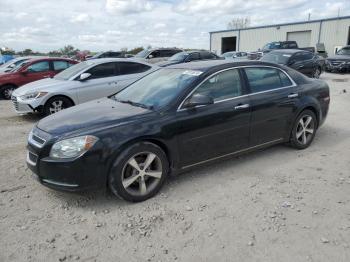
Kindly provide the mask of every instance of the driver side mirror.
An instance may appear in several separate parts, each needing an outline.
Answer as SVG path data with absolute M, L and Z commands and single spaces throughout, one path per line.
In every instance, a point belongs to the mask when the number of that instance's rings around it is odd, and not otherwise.
M 294 60 L 290 60 L 288 63 L 289 66 L 293 65 L 293 63 L 294 65 L 296 61 Z
M 152 59 L 154 57 L 151 53 L 148 57 L 148 59 Z
M 203 106 L 207 105 L 214 104 L 214 102 L 213 98 L 207 95 L 197 94 L 194 95 L 185 101 L 184 106 L 184 108 L 193 108 L 197 106 Z
M 79 78 L 79 81 L 84 81 L 88 79 L 91 75 L 90 73 L 82 73 Z

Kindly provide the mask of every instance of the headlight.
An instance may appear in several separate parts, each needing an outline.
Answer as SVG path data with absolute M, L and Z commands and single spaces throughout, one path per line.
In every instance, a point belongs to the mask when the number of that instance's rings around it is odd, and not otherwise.
M 50 157 L 53 158 L 73 158 L 79 156 L 80 156 L 89 150 L 98 140 L 98 138 L 94 136 L 86 135 L 88 136 L 73 137 L 75 138 L 66 139 L 55 143 L 52 147 L 50 153 Z
M 20 99 L 27 100 L 39 98 L 44 96 L 49 92 L 31 92 L 33 93 L 29 93 L 19 97 L 22 98 Z

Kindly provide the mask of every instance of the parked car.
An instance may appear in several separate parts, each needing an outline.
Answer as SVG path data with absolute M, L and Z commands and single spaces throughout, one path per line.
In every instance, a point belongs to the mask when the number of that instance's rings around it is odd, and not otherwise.
M 313 53 L 315 52 L 315 48 L 313 47 L 309 47 L 299 48 L 299 47 L 296 41 L 276 41 L 268 43 L 261 48 L 263 49 L 260 49 L 256 52 L 250 52 L 250 54 L 248 56 L 249 59 L 259 59 L 266 54 L 270 52 L 275 50 L 286 49 L 298 49 L 308 51 Z
M 0 67 L 0 73 L 3 73 L 8 72 L 15 68 L 15 67 L 19 65 L 25 61 L 26 61 L 33 58 L 34 57 L 17 57 L 19 58 L 15 58 L 11 60 L 10 60 L 4 64 L 3 63 Z
M 324 70 L 324 59 L 315 54 L 308 51 L 304 51 L 296 49 L 284 49 L 282 50 L 278 50 L 272 51 L 265 55 L 259 60 L 266 62 L 276 63 L 288 66 L 310 77 L 319 78 L 321 74 Z
M 63 71 L 52 78 L 40 80 L 23 86 L 15 90 L 12 94 L 12 99 L 16 112 L 21 114 L 26 113 L 40 112 L 49 115 L 69 107 L 95 99 L 106 97 L 115 93 L 145 75 L 158 68 L 158 67 L 145 63 L 128 59 L 120 59 L 106 58 L 104 59 L 96 59 L 82 62 Z
M 196 61 L 206 60 L 210 60 L 223 59 L 211 52 L 207 51 L 194 50 L 192 51 L 188 51 L 180 52 L 176 54 L 171 57 L 166 61 L 155 63 L 159 66 L 163 67 L 171 65 L 189 62 Z
M 177 53 L 182 52 L 182 50 L 181 49 L 173 48 L 161 48 L 159 49 L 149 49 L 143 50 L 135 55 L 134 58 L 137 59 L 145 60 L 150 63 L 156 63 L 162 61 L 164 61 L 171 57 Z
M 46 78 L 50 78 L 65 69 L 77 63 L 76 61 L 70 59 L 60 58 L 55 58 L 44 58 L 27 60 L 10 72 L 2 74 L 0 74 L 0 94 L 3 98 L 7 99 L 11 99 L 11 95 L 14 90 L 19 87 L 28 83 L 42 79 Z
M 225 60 L 215 60 L 180 64 L 162 68 L 142 78 L 115 95 L 76 106 L 45 118 L 38 122 L 29 135 L 27 160 L 28 166 L 42 184 L 51 188 L 74 191 L 95 187 L 109 187 L 113 193 L 128 201 L 143 201 L 155 195 L 160 189 L 170 172 L 175 173 L 184 171 L 209 162 L 286 142 L 298 149 L 305 149 L 311 144 L 318 129 L 326 119 L 330 100 L 328 84 L 320 80 L 308 78 L 288 67 L 257 61 L 233 62 L 229 63 Z
M 326 71 L 333 72 L 341 72 L 345 73 L 346 72 L 350 72 L 350 45 L 348 45 L 339 50 L 334 56 L 331 56 L 326 59 Z
M 222 57 L 225 59 L 244 60 L 248 59 L 247 56 L 248 55 L 247 52 L 230 51 L 230 52 L 223 53 L 221 56 Z
M 101 52 L 94 55 L 88 58 L 85 59 L 87 60 L 92 59 L 109 58 L 125 58 L 125 52 L 119 51 L 118 52 L 114 51 L 107 51 L 105 52 Z

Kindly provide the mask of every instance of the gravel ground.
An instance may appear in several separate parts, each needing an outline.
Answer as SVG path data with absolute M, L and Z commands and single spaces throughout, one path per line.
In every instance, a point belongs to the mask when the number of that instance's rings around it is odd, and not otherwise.
M 25 162 L 25 148 L 27 135 L 34 123 L 39 120 L 38 116 L 17 116 L 12 110 L 11 101 L 0 101 L 0 203 L 0 261 L 113 261 L 192 261 L 317 261 L 350 262 L 350 75 L 325 74 L 321 77 L 329 83 L 331 90 L 331 106 L 327 121 L 318 132 L 312 145 L 308 150 L 298 151 L 282 145 L 198 169 L 179 176 L 170 178 L 158 196 L 143 203 L 131 204 L 117 199 L 104 190 L 95 192 L 77 193 L 58 192 L 45 188 L 33 180 Z

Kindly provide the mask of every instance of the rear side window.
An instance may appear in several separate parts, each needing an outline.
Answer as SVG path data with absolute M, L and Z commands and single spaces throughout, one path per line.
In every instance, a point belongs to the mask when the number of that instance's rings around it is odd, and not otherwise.
M 108 57 L 111 57 L 118 58 L 122 56 L 120 52 L 110 52 Z
M 116 75 L 116 68 L 115 63 L 106 63 L 104 64 L 100 64 L 88 70 L 87 73 L 90 73 L 91 75 L 90 79 L 94 79 L 107 77 L 111 77 Z
M 72 65 L 70 64 L 66 61 L 53 61 L 54 70 L 57 71 L 65 70 L 66 69 L 70 66 Z
M 204 82 L 197 88 L 194 94 L 201 94 L 209 96 L 213 98 L 215 102 L 218 101 L 235 97 L 240 96 L 242 93 L 241 82 L 238 70 L 236 69 L 231 69 L 217 74 Z
M 150 69 L 152 67 L 143 64 L 131 62 L 125 62 L 121 63 L 118 63 L 120 75 L 124 75 L 140 73 L 144 72 Z
M 49 71 L 50 69 L 49 62 L 47 61 L 41 61 L 43 62 L 38 62 L 31 65 L 27 68 L 27 71 L 30 72 L 42 72 Z
M 192 61 L 199 60 L 201 59 L 199 53 L 191 53 L 186 60 L 188 61 Z
M 284 87 L 292 85 L 292 83 L 288 77 L 280 70 L 272 68 L 260 68 L 256 67 L 258 68 L 245 68 L 245 70 L 248 80 L 251 91 L 251 93 L 266 91 L 282 87 Z

